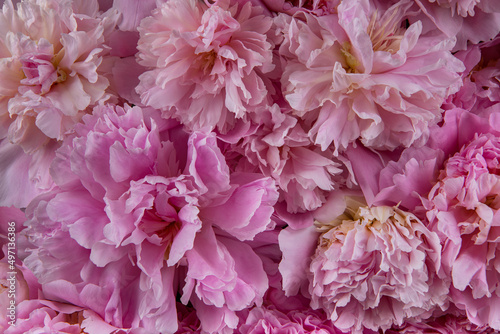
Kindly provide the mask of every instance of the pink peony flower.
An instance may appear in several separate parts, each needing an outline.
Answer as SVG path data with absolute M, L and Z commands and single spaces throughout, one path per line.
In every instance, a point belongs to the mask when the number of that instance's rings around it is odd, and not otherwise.
M 143 103 L 163 110 L 166 117 L 175 117 L 191 129 L 216 128 L 224 132 L 231 128 L 236 119 L 245 119 L 247 114 L 259 106 L 268 104 L 268 95 L 271 91 L 268 80 L 264 74 L 273 70 L 272 57 L 273 43 L 266 37 L 272 25 L 272 18 L 261 14 L 260 7 L 254 7 L 248 2 L 243 5 L 231 5 L 229 0 L 217 2 L 209 6 L 200 1 L 192 0 L 173 0 L 161 5 L 154 11 L 152 16 L 143 20 L 139 28 L 140 34 L 138 60 L 140 64 L 151 69 L 140 76 L 140 83 L 136 90 L 141 94 Z
M 332 151 L 323 152 L 311 142 L 304 129 L 305 125 L 301 122 L 287 110 L 276 104 L 259 112 L 259 116 L 252 121 L 240 126 L 245 129 L 220 137 L 231 144 L 224 152 L 228 158 L 239 162 L 234 168 L 239 171 L 252 171 L 256 170 L 276 180 L 277 184 L 281 189 L 281 195 L 287 205 L 288 211 L 295 212 L 313 210 L 322 205 L 328 192 L 338 187 L 337 182 L 342 171 L 340 164 L 332 159 Z M 238 154 L 238 158 L 233 157 L 234 153 Z
M 239 333 L 244 334 L 255 334 L 259 333 L 272 334 L 286 333 L 295 334 L 305 334 L 309 333 L 320 334 L 338 334 L 342 333 L 340 330 L 336 329 L 323 312 L 310 310 L 304 311 L 299 310 L 291 311 L 285 314 L 272 307 L 267 308 L 262 307 L 252 309 L 244 320 L 245 321 L 239 328 Z
M 47 172 L 51 160 L 60 140 L 64 138 L 87 111 L 87 108 L 108 98 L 106 91 L 108 83 L 100 68 L 107 50 L 104 45 L 105 37 L 113 27 L 116 19 L 112 12 L 104 14 L 97 13 L 98 5 L 96 0 L 83 3 L 61 0 L 22 1 L 15 7 L 11 0 L 6 0 L 3 5 L 0 15 L 1 28 L 0 33 L 0 77 L 2 82 L 0 90 L 0 153 L 3 166 L 0 179 L 5 186 L 0 194 L 0 205 L 25 207 L 34 196 L 51 188 L 53 184 Z M 26 195 L 21 199 L 15 190 L 20 186 Z
M 86 115 L 75 129 L 75 133 L 58 151 L 52 167 L 53 177 L 59 189 L 38 197 L 28 206 L 29 228 L 25 233 L 31 244 L 25 262 L 36 274 L 43 286 L 46 295 L 60 301 L 66 301 L 92 310 L 113 326 L 128 328 L 138 326 L 152 332 L 173 332 L 177 330 L 176 293 L 185 305 L 192 302 L 205 332 L 231 331 L 237 324 L 235 312 L 261 303 L 268 284 L 261 260 L 244 241 L 251 240 L 259 233 L 273 227 L 270 217 L 278 197 L 273 180 L 259 174 L 231 173 L 219 148 L 214 134 L 195 132 L 189 136 L 176 121 L 162 119 L 159 111 L 147 108 L 102 106 L 95 108 L 92 115 Z M 97 293 L 101 295 L 100 299 L 90 298 Z
M 62 140 L 66 134 L 82 116 L 86 108 L 106 98 L 105 91 L 108 85 L 108 80 L 98 72 L 104 53 L 104 33 L 114 25 L 113 18 L 104 16 L 97 18 L 73 12 L 70 1 L 45 0 L 18 3 L 16 10 L 10 0 L 4 3 L 0 19 L 3 23 L 0 34 L 1 52 L 0 56 L 3 60 L 0 70 L 3 84 L 0 90 L 0 117 L 8 122 L 8 137 L 11 142 L 22 146 L 26 152 L 33 152 L 42 147 L 51 139 Z
M 359 138 L 364 145 L 372 148 L 392 150 L 399 146 L 407 146 L 424 142 L 428 136 L 428 127 L 440 120 L 442 111 L 440 107 L 446 97 L 457 91 L 461 84 L 459 74 L 463 69 L 463 64 L 450 53 L 455 40 L 423 35 L 421 21 L 405 27 L 405 13 L 410 3 L 403 1 L 386 8 L 379 4 L 359 0 L 340 3 L 338 13 L 319 17 L 299 12 L 292 17 L 282 14 L 274 20 L 284 40 L 280 47 L 284 72 L 282 78 L 283 94 L 298 116 L 314 124 L 308 134 L 325 150 L 332 142 L 336 152 L 345 150 L 349 144 Z
M 324 210 L 317 214 L 315 226 L 296 231 L 289 229 L 283 230 L 280 235 L 280 246 L 283 252 L 283 260 L 279 267 L 285 281 L 284 289 L 290 294 L 304 288 L 304 283 L 308 282 L 312 308 L 324 309 L 337 328 L 354 333 L 361 333 L 364 327 L 375 331 L 388 329 L 394 325 L 400 325 L 407 319 L 424 319 L 430 317 L 435 309 L 447 309 L 448 284 L 439 278 L 441 247 L 436 233 L 429 231 L 417 217 L 396 207 L 367 207 L 348 196 L 345 200 L 340 196 L 335 196 Z M 305 276 L 301 272 L 305 266 Z M 327 219 L 329 213 L 334 214 Z
M 500 206 L 500 179 L 499 175 L 500 139 L 490 134 L 476 135 L 476 138 L 448 160 L 437 182 L 424 203 L 428 210 L 427 215 L 432 229 L 440 234 L 443 244 L 443 267 L 452 280 L 451 298 L 459 308 L 466 310 L 470 321 L 479 326 L 487 325 L 499 331 L 498 308 L 500 304 L 500 272 L 498 262 L 498 242 Z
M 449 37 L 456 36 L 457 42 L 454 51 L 459 50 L 463 50 L 467 48 L 468 43 L 476 44 L 487 41 L 495 37 L 500 31 L 500 6 L 497 0 L 476 0 L 472 1 L 468 0 L 416 0 L 415 2 L 421 10 L 421 14 L 417 15 L 416 19 L 423 20 L 429 30 L 435 27 L 445 35 Z

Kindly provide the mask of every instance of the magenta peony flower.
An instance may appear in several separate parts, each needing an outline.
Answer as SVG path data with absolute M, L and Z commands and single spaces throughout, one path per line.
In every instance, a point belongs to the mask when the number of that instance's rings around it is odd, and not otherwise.
M 143 103 L 163 110 L 164 116 L 177 118 L 191 129 L 216 128 L 224 132 L 231 128 L 235 119 L 246 118 L 246 114 L 259 106 L 268 104 L 269 83 L 264 74 L 273 70 L 272 57 L 273 43 L 266 37 L 272 25 L 272 19 L 262 14 L 259 7 L 254 7 L 248 2 L 243 5 L 232 5 L 229 0 L 219 1 L 209 6 L 200 1 L 192 0 L 173 0 L 161 5 L 154 11 L 152 16 L 143 20 L 139 28 L 140 34 L 138 60 L 140 64 L 151 69 L 139 77 L 141 81 L 137 89 L 141 96 Z
M 38 197 L 28 206 L 29 228 L 25 233 L 31 244 L 25 262 L 40 280 L 47 296 L 93 310 L 109 324 L 122 328 L 140 327 L 152 332 L 174 332 L 177 328 L 176 293 L 185 305 L 192 302 L 205 332 L 231 331 L 237 324 L 235 312 L 261 303 L 269 283 L 261 260 L 244 241 L 251 240 L 259 233 L 273 227 L 270 217 L 278 197 L 273 180 L 258 174 L 230 172 L 213 134 L 195 132 L 189 135 L 175 121 L 162 119 L 159 111 L 147 108 L 102 106 L 95 108 L 92 115 L 85 116 L 76 128 L 74 138 L 68 138 L 59 150 L 52 166 L 53 177 L 59 189 Z M 92 298 L 97 292 L 102 298 Z
M 399 2 L 388 8 L 366 1 L 343 1 L 338 7 L 338 13 L 319 17 L 306 13 L 297 12 L 293 17 L 282 14 L 277 17 L 275 21 L 284 39 L 279 49 L 284 69 L 282 80 L 283 94 L 298 116 L 314 124 L 308 134 L 325 150 L 332 142 L 336 152 L 344 150 L 349 144 L 359 138 L 364 145 L 372 148 L 392 150 L 399 146 L 407 146 L 424 142 L 428 136 L 428 127 L 440 120 L 442 111 L 440 107 L 446 97 L 457 91 L 461 84 L 459 73 L 463 70 L 463 64 L 450 53 L 455 40 L 423 35 L 421 21 L 405 27 L 405 13 L 410 3 L 405 1 Z
M 424 319 L 429 317 L 435 309 L 447 309 L 448 285 L 437 276 L 440 271 L 440 257 L 441 247 L 436 233 L 429 231 L 417 217 L 396 207 L 368 207 L 347 196 L 345 204 L 339 196 L 328 203 L 329 208 L 317 214 L 316 226 L 296 231 L 287 228 L 280 233 L 280 246 L 283 252 L 283 261 L 279 266 L 284 278 L 284 289 L 290 294 L 304 288 L 304 281 L 308 281 L 312 307 L 324 309 L 337 328 L 354 333 L 361 333 L 364 327 L 373 331 L 386 330 L 396 324 L 400 325 L 407 319 Z M 343 206 L 345 210 L 343 214 L 337 215 Z M 335 214 L 326 220 L 328 212 Z M 301 272 L 306 265 L 305 277 Z
M 340 330 L 336 329 L 323 312 L 310 310 L 304 311 L 299 310 L 291 311 L 285 314 L 272 307 L 267 308 L 262 307 L 252 309 L 244 320 L 246 321 L 239 327 L 239 333 L 244 334 L 255 334 L 259 333 L 272 334 L 288 333 L 291 334 L 305 334 L 309 333 L 320 334 L 338 334 L 342 333 Z
M 425 204 L 428 209 L 427 215 L 432 229 L 440 234 L 443 244 L 443 267 L 452 280 L 451 298 L 458 307 L 466 310 L 470 321 L 479 326 L 487 325 L 499 331 L 500 327 L 498 316 L 500 301 L 500 281 L 498 235 L 500 231 L 500 175 L 500 139 L 490 134 L 476 135 L 476 138 L 448 160 L 440 175 L 439 182 L 433 187 Z

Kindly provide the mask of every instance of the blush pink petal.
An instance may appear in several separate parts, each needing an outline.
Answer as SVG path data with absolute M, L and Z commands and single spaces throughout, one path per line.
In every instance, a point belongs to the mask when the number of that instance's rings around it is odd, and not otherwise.
M 278 199 L 278 194 L 276 190 L 274 180 L 267 178 L 262 178 L 257 174 L 233 174 L 232 183 L 239 185 L 224 204 L 203 209 L 200 214 L 203 220 L 210 221 L 240 240 L 252 240 L 259 233 L 271 228 L 272 224 L 270 218 L 274 211 L 273 206 Z
M 186 257 L 189 264 L 185 286 L 183 290 L 182 301 L 186 302 L 194 291 L 198 298 L 206 304 L 221 308 L 225 306 L 232 311 L 241 310 L 248 307 L 254 303 L 261 304 L 263 295 L 267 288 L 268 282 L 261 262 L 249 246 L 234 241 L 227 238 L 217 238 L 213 231 L 209 227 L 205 227 L 199 232 L 201 236 L 196 238 L 193 249 L 186 253 Z M 240 261 L 244 258 L 244 262 Z

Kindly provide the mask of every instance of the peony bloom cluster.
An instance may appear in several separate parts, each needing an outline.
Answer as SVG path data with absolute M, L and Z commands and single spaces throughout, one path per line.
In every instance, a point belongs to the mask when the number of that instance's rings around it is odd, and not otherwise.
M 447 283 L 439 278 L 440 268 L 441 246 L 437 234 L 428 230 L 424 224 L 414 215 L 403 211 L 395 207 L 368 207 L 348 196 L 345 200 L 345 209 L 343 213 L 327 221 L 323 217 L 315 222 L 315 227 L 309 228 L 309 232 L 284 229 L 280 236 L 280 246 L 284 254 L 280 268 L 285 280 L 285 289 L 291 294 L 300 287 L 298 280 L 306 278 L 308 282 L 308 291 L 311 296 L 311 307 L 324 309 L 328 316 L 339 329 L 356 333 L 362 333 L 364 327 L 375 331 L 388 329 L 393 325 L 400 325 L 407 319 L 424 319 L 429 317 L 435 309 L 446 309 L 448 289 Z M 307 271 L 305 277 L 297 272 L 303 268 L 294 267 L 298 261 Z M 295 250 L 298 240 L 304 240 L 305 244 Z M 334 210 L 339 210 L 341 203 L 337 203 Z M 309 236 L 304 238 L 304 233 Z
M 0 12 L 0 309 L 0 333 L 173 334 L 254 334 L 497 333 L 500 329 L 500 0 L 4 0 Z
M 283 39 L 279 49 L 283 64 L 282 90 L 286 99 L 299 116 L 314 124 L 309 134 L 324 151 L 332 143 L 337 151 L 343 151 L 351 143 L 358 139 L 366 146 L 378 149 L 394 149 L 399 146 L 407 146 L 425 142 L 428 136 L 428 127 L 441 119 L 441 105 L 448 96 L 457 91 L 461 84 L 459 74 L 463 69 L 463 64 L 450 53 L 455 40 L 423 34 L 422 22 L 417 22 L 405 27 L 406 12 L 411 4 L 407 1 L 400 1 L 386 9 L 376 2 L 357 0 L 342 2 L 338 7 L 338 13 L 318 17 L 304 12 L 298 12 L 294 16 L 280 15 L 275 20 Z
M 231 128 L 236 119 L 244 118 L 257 107 L 268 105 L 269 94 L 272 90 L 269 80 L 264 74 L 273 71 L 273 43 L 268 37 L 272 24 L 271 18 L 262 14 L 262 10 L 249 2 L 239 5 L 226 0 L 216 1 L 211 7 L 198 0 L 174 0 L 165 3 L 155 10 L 152 16 L 143 20 L 139 29 L 141 36 L 138 43 L 138 56 L 140 64 L 150 69 L 140 77 L 140 83 L 137 89 L 141 96 L 142 103 L 163 110 L 168 117 L 175 117 L 191 129 L 216 128 L 224 132 Z
M 500 329 L 498 318 L 498 306 L 500 299 L 500 279 L 498 243 L 500 208 L 500 139 L 490 134 L 476 136 L 474 140 L 447 161 L 438 181 L 430 192 L 428 202 L 429 209 L 427 213 L 432 229 L 438 233 L 443 241 L 443 266 L 452 280 L 454 302 L 458 307 L 466 310 L 470 320 L 481 326 L 487 324 L 496 329 Z

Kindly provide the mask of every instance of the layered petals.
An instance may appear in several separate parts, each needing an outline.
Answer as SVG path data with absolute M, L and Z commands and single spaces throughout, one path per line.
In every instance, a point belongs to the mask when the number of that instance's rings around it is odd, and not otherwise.
M 273 44 L 267 37 L 273 21 L 250 2 L 243 4 L 232 4 L 228 1 L 219 1 L 209 6 L 196 0 L 183 1 L 177 0 L 167 2 L 156 9 L 151 16 L 141 21 L 138 60 L 140 64 L 150 69 L 140 76 L 140 83 L 137 88 L 143 103 L 163 110 L 165 116 L 176 118 L 191 129 L 195 130 L 207 127 L 212 129 L 216 127 L 224 132 L 232 128 L 236 119 L 245 119 L 247 114 L 257 107 L 268 104 L 268 93 L 272 92 L 269 80 L 264 74 L 270 72 L 274 67 L 272 57 Z
M 463 69 L 463 64 L 450 53 L 455 40 L 422 35 L 421 21 L 404 28 L 402 23 L 410 4 L 404 1 L 399 2 L 387 9 L 377 7 L 377 4 L 366 1 L 342 2 L 338 7 L 338 13 L 319 17 L 300 12 L 291 17 L 281 14 L 275 21 L 284 39 L 280 47 L 284 72 L 282 83 L 284 96 L 298 115 L 314 124 L 308 135 L 324 150 L 332 143 L 336 152 L 345 150 L 348 144 L 359 138 L 364 145 L 372 148 L 392 150 L 399 146 L 407 146 L 425 142 L 428 136 L 428 126 L 440 121 L 442 111 L 440 107 L 446 97 L 457 91 L 461 84 L 459 74 Z

